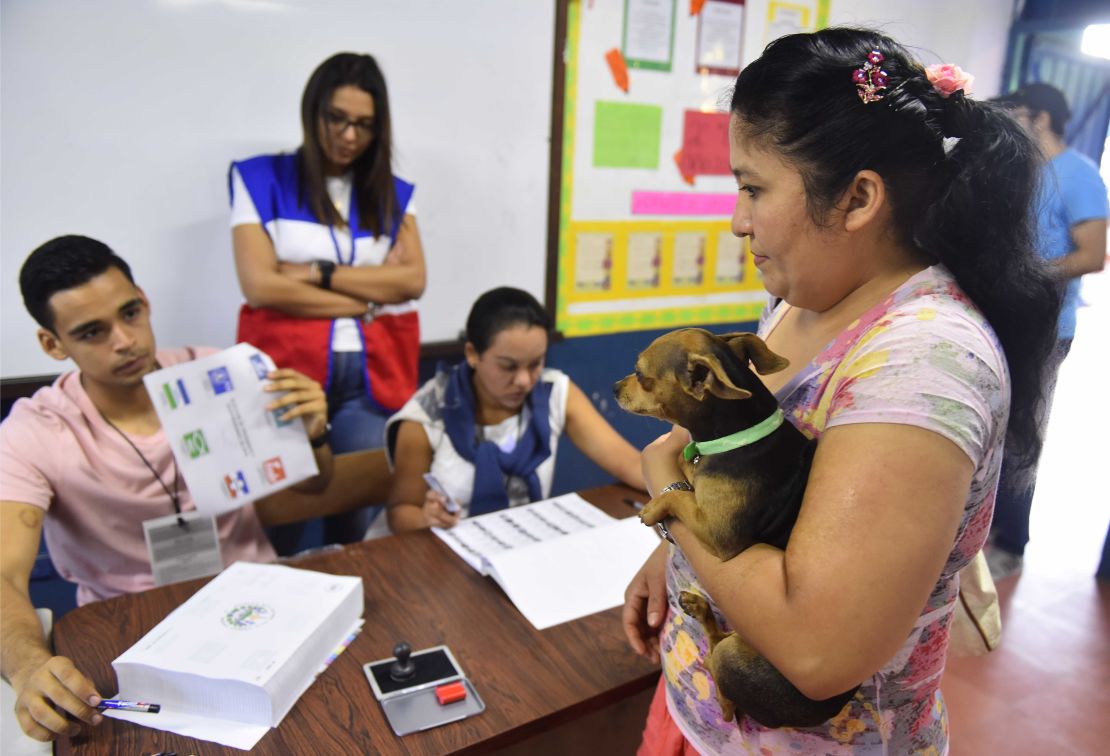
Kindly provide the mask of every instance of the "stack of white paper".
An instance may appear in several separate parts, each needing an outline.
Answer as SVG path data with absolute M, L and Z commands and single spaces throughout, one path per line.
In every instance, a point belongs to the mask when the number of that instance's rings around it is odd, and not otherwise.
M 227 568 L 113 662 L 121 698 L 161 704 L 161 713 L 153 714 L 109 711 L 110 715 L 140 724 L 248 749 L 271 727 L 276 727 L 321 670 L 321 665 L 362 624 L 363 594 L 361 578 L 328 574 L 282 566 L 238 562 Z
M 268 355 L 244 342 L 213 355 L 169 367 L 144 376 L 144 383 L 152 399 L 179 468 L 199 511 L 219 515 L 317 474 L 318 469 L 301 419 L 286 423 L 279 418 L 288 408 L 269 412 L 265 406 L 282 395 L 263 391 L 274 364 Z
M 620 605 L 628 583 L 660 541 L 653 531 L 634 517 L 618 521 L 574 494 L 462 520 L 455 528 L 433 531 L 473 568 L 495 580 L 525 617 L 539 630 Z

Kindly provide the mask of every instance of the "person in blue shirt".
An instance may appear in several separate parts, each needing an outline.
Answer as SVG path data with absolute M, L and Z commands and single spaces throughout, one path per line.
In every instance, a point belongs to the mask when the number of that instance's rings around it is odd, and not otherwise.
M 1038 143 L 1044 156 L 1037 213 L 1038 250 L 1066 290 L 1058 326 L 1057 347 L 1046 369 L 1045 392 L 1039 442 L 1043 440 L 1058 371 L 1071 346 L 1075 333 L 1080 281 L 1084 274 L 1102 271 L 1107 253 L 1107 220 L 1110 215 L 1106 187 L 1094 162 L 1066 145 L 1063 134 L 1071 113 L 1063 93 L 1048 84 L 1032 83 L 994 101 L 1009 107 L 1012 115 Z M 1029 540 L 1029 521 L 1036 480 L 1036 465 L 1019 475 L 1004 463 L 995 509 L 991 546 L 986 555 L 992 575 L 996 580 L 1018 572 L 1021 568 L 1025 547 Z

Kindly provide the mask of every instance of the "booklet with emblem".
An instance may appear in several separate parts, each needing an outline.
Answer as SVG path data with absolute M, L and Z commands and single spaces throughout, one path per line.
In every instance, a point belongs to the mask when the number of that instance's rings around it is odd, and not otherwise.
M 615 519 L 576 494 L 570 494 L 464 519 L 451 529 L 432 528 L 434 533 L 475 570 L 496 580 L 524 617 L 540 630 L 623 604 L 625 587 L 660 542 L 653 529 L 643 525 L 638 518 Z
M 200 513 L 218 515 L 318 474 L 318 470 L 302 419 L 282 421 L 283 410 L 269 411 L 265 407 L 282 394 L 263 391 L 268 373 L 276 367 L 268 355 L 245 342 L 212 355 L 162 369 L 144 376 L 144 383 L 151 397 L 178 466 Z
M 160 704 L 158 714 L 108 710 L 105 715 L 142 725 L 248 750 L 272 727 L 276 727 L 314 680 L 347 645 L 362 625 L 364 589 L 360 577 L 334 575 L 279 565 L 238 562 L 225 569 L 113 662 L 119 685 L 118 698 Z

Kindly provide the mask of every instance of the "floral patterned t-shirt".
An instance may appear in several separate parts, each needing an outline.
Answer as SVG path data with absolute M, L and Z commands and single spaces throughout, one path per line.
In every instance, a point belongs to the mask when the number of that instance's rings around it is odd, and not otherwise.
M 669 711 L 685 736 L 700 752 L 773 756 L 781 754 L 944 754 L 947 750 L 947 717 L 939 686 L 947 649 L 949 626 L 958 590 L 958 572 L 984 544 L 992 514 L 1010 400 L 1008 371 L 1002 350 L 992 329 L 946 269 L 936 265 L 919 272 L 856 321 L 776 394 L 787 416 L 804 434 L 818 439 L 827 428 L 852 423 L 905 423 L 934 431 L 958 445 L 976 465 L 961 524 L 941 576 L 902 648 L 878 673 L 864 682 L 857 694 L 838 715 L 819 727 L 769 729 L 748 718 L 724 723 L 716 698 L 714 683 L 703 663 L 709 648 L 699 623 L 686 616 L 676 601 L 683 589 L 705 594 L 680 549 L 672 546 L 667 572 L 669 610 L 660 636 Z M 760 333 L 765 336 L 776 327 L 788 305 L 781 304 L 761 322 Z M 714 605 L 718 623 L 729 628 Z

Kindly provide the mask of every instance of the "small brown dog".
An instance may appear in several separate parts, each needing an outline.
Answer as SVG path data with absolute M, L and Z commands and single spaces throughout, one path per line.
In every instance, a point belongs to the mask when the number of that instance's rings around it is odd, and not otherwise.
M 717 335 L 702 329 L 675 330 L 658 338 L 639 355 L 635 372 L 613 386 L 617 402 L 626 410 L 682 426 L 690 432 L 693 443 L 680 458 L 680 466 L 694 491 L 672 490 L 651 500 L 641 512 L 641 521 L 650 526 L 676 516 L 719 560 L 729 560 L 755 543 L 766 543 L 784 550 L 801 505 L 815 444 L 782 417 L 775 399 L 748 367 L 749 360 L 761 375 L 785 369 L 789 362 L 768 349 L 760 338 L 747 332 Z M 735 633 L 722 633 L 705 597 L 684 591 L 678 599 L 685 612 L 702 623 L 711 647 L 707 664 L 717 686 L 717 695 L 726 722 L 734 719 L 734 709 L 769 727 L 816 726 L 835 716 L 854 695 L 856 688 L 821 702 L 804 697 L 778 670 Z

